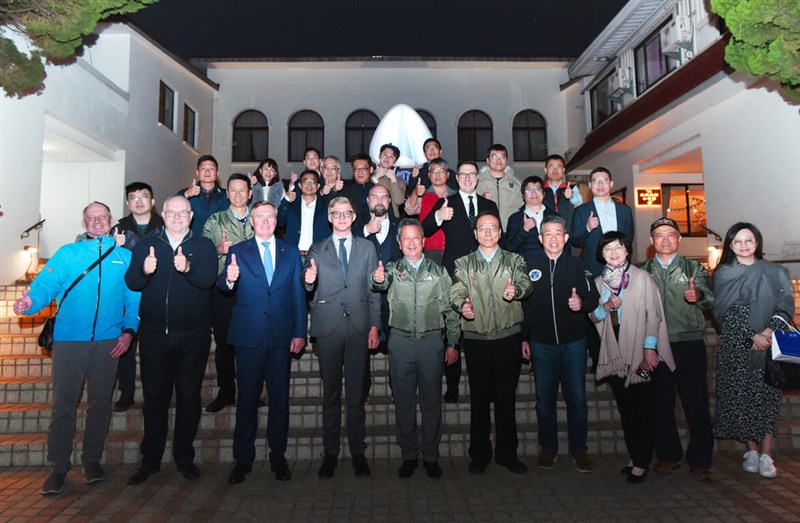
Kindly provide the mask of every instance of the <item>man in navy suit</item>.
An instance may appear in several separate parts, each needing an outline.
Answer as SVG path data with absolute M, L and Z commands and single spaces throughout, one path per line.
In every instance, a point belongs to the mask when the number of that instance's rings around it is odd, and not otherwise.
M 459 188 L 457 195 L 440 199 L 434 206 L 423 222 L 424 233 L 427 238 L 440 229 L 444 231 L 445 241 L 442 264 L 452 278 L 454 273 L 455 260 L 476 250 L 478 246 L 474 231 L 475 220 L 479 214 L 491 211 L 498 213 L 497 205 L 492 201 L 477 194 L 479 172 L 477 162 L 463 161 L 457 165 L 456 177 Z M 444 399 L 448 404 L 458 402 L 458 389 L 461 373 L 461 357 L 452 365 L 447 366 L 445 371 L 447 387 Z
M 356 476 L 370 476 L 370 470 L 365 455 L 366 446 L 365 409 L 365 385 L 369 360 L 369 350 L 377 348 L 379 343 L 380 315 L 380 296 L 368 290 L 368 279 L 378 266 L 375 248 L 370 241 L 353 235 L 351 229 L 356 218 L 352 203 L 347 197 L 333 197 L 328 206 L 328 214 L 333 230 L 332 236 L 312 245 L 305 260 L 303 279 L 307 291 L 311 292 L 311 335 L 317 338 L 317 353 L 323 385 L 323 433 L 324 459 L 318 474 L 320 478 L 332 478 L 337 466 L 340 447 L 342 378 L 344 373 L 349 448 Z
M 617 231 L 622 233 L 632 241 L 634 236 L 633 217 L 631 209 L 627 206 L 616 202 L 611 196 L 613 181 L 610 171 L 603 167 L 597 167 L 590 173 L 590 187 L 593 195 L 593 199 L 577 208 L 573 215 L 570 234 L 570 242 L 577 247 L 582 247 L 582 257 L 586 262 L 595 277 L 602 275 L 603 265 L 597 259 L 597 246 L 603 234 L 610 231 Z
M 284 455 L 288 441 L 290 353 L 299 353 L 305 345 L 307 332 L 305 294 L 300 277 L 302 269 L 298 248 L 274 237 L 278 212 L 270 202 L 262 201 L 254 204 L 249 218 L 255 234 L 253 238 L 230 247 L 225 268 L 219 276 L 217 284 L 223 291 L 235 293 L 235 302 L 227 340 L 235 349 L 238 387 L 239 391 L 233 445 L 233 452 L 236 464 L 229 476 L 229 484 L 241 483 L 252 469 L 252 464 L 255 459 L 255 443 L 260 392 L 266 380 L 269 403 L 267 431 L 270 450 L 269 459 L 277 481 L 288 481 L 292 476 Z
M 331 229 L 327 218 L 326 199 L 317 195 L 320 186 L 319 175 L 314 170 L 306 170 L 301 173 L 298 183 L 300 190 L 300 196 L 289 190 L 281 201 L 278 211 L 278 226 L 286 228 L 285 240 L 292 245 L 297 246 L 303 256 L 312 244 L 329 236 Z

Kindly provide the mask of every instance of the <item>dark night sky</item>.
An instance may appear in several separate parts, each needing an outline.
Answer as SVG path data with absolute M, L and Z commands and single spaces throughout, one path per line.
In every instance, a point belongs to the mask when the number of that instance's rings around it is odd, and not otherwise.
M 564 58 L 575 58 L 582 52 L 625 4 L 626 0 L 295 0 L 281 2 L 234 0 L 163 0 L 129 17 L 134 23 L 169 50 L 183 57 L 270 57 L 358 57 L 373 56 Z

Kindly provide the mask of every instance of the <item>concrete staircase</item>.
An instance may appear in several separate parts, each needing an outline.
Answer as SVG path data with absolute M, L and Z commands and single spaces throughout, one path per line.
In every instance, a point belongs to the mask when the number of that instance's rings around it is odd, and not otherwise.
M 12 308 L 13 302 L 21 293 L 23 286 L 12 285 L 0 288 L 0 466 L 37 466 L 46 464 L 46 433 L 50 419 L 51 383 L 51 360 L 49 354 L 37 346 L 36 338 L 49 309 L 34 317 L 15 317 Z M 287 458 L 291 460 L 317 460 L 322 454 L 321 419 L 321 385 L 316 358 L 310 353 L 310 346 L 303 357 L 292 363 L 289 442 Z M 368 458 L 401 458 L 394 436 L 394 409 L 388 384 L 387 357 L 377 353 L 371 359 L 373 385 L 367 407 Z M 596 385 L 592 376 L 587 375 L 587 390 L 589 409 L 589 453 L 594 454 L 616 454 L 625 452 L 620 420 L 611 393 L 606 385 Z M 105 458 L 106 463 L 131 464 L 139 461 L 139 446 L 143 429 L 141 388 L 137 379 L 136 406 L 124 413 L 113 413 Z M 235 406 L 216 414 L 202 413 L 200 429 L 195 445 L 198 462 L 232 462 L 232 438 L 235 419 Z M 443 457 L 467 456 L 469 425 L 469 389 L 464 376 L 458 404 L 444 404 L 444 433 L 441 449 Z M 524 366 L 517 395 L 517 415 L 521 454 L 530 457 L 538 454 L 533 375 Z M 779 425 L 779 448 L 784 451 L 800 449 L 800 426 L 793 421 L 800 413 L 800 396 L 786 395 Z M 202 389 L 203 407 L 212 400 L 217 392 L 213 346 Z M 268 452 L 265 435 L 267 408 L 260 410 L 257 459 L 264 460 Z M 81 403 L 78 407 L 76 444 L 72 462 L 79 463 L 86 404 Z M 566 408 L 559 403 L 559 435 L 562 452 L 566 452 Z M 717 343 L 716 333 L 710 327 L 705 338 L 709 347 L 709 367 L 713 372 Z M 719 447 L 725 449 L 739 449 L 735 442 L 720 442 Z M 680 406 L 678 412 L 682 435 L 686 433 Z M 164 461 L 169 461 L 172 452 L 168 442 Z M 347 457 L 347 442 L 342 440 L 343 455 Z

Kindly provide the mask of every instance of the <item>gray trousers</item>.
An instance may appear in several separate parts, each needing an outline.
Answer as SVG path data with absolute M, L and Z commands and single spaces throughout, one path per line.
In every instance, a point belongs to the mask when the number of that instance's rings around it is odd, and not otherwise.
M 444 362 L 444 343 L 441 335 L 436 334 L 417 340 L 410 339 L 392 331 L 388 342 L 389 362 L 389 369 L 396 414 L 396 430 L 397 442 L 401 449 L 403 460 L 416 460 L 421 450 L 423 461 L 436 462 L 439 458 L 439 446 L 442 434 L 442 374 Z M 418 445 L 416 413 L 417 391 L 418 389 L 422 426 Z
M 341 323 L 331 335 L 317 339 L 317 354 L 323 386 L 323 444 L 325 454 L 338 456 L 340 451 L 342 388 L 342 379 L 344 376 L 345 395 L 347 418 L 347 435 L 351 455 L 364 455 L 366 448 L 365 407 L 367 375 L 369 363 L 368 336 L 357 334 L 350 321 L 346 320 Z
M 51 422 L 48 433 L 48 461 L 52 466 L 54 472 L 65 473 L 70 469 L 74 434 L 76 426 L 76 406 L 81 396 L 84 378 L 86 382 L 88 405 L 86 417 L 81 460 L 84 465 L 100 462 L 104 449 L 110 421 L 113 390 L 119 360 L 111 357 L 110 353 L 118 341 L 114 339 L 91 342 L 68 342 L 54 341 L 53 348 L 52 379 L 53 385 L 53 402 Z

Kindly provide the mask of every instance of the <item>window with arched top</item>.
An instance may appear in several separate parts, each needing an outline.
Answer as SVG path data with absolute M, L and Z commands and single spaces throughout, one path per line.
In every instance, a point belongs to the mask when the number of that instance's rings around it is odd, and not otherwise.
M 349 161 L 356 154 L 362 153 L 369 154 L 369 147 L 376 129 L 379 123 L 379 119 L 376 114 L 371 111 L 362 109 L 353 112 L 347 117 L 345 128 L 345 161 Z
M 458 157 L 459 161 L 471 160 L 474 161 L 485 158 L 486 152 L 493 142 L 493 133 L 492 122 L 489 116 L 481 110 L 472 110 L 463 114 L 459 120 L 458 125 Z
M 416 109 L 417 114 L 422 118 L 429 130 L 433 138 L 436 138 L 437 125 L 435 119 L 432 114 L 428 111 L 423 109 Z
M 547 156 L 547 147 L 546 124 L 544 119 L 540 113 L 532 110 L 523 110 L 516 115 L 513 121 L 513 127 L 512 131 L 513 139 L 513 159 L 516 162 L 531 161 L 544 161 Z
M 239 114 L 234 121 L 233 128 L 232 151 L 232 162 L 258 162 L 268 157 L 269 126 L 266 116 L 258 110 L 246 110 Z
M 307 148 L 314 147 L 321 151 L 324 151 L 324 123 L 322 117 L 316 112 L 309 110 L 303 110 L 296 113 L 290 118 L 288 126 L 288 160 L 291 162 L 302 162 L 304 159 L 304 154 Z

